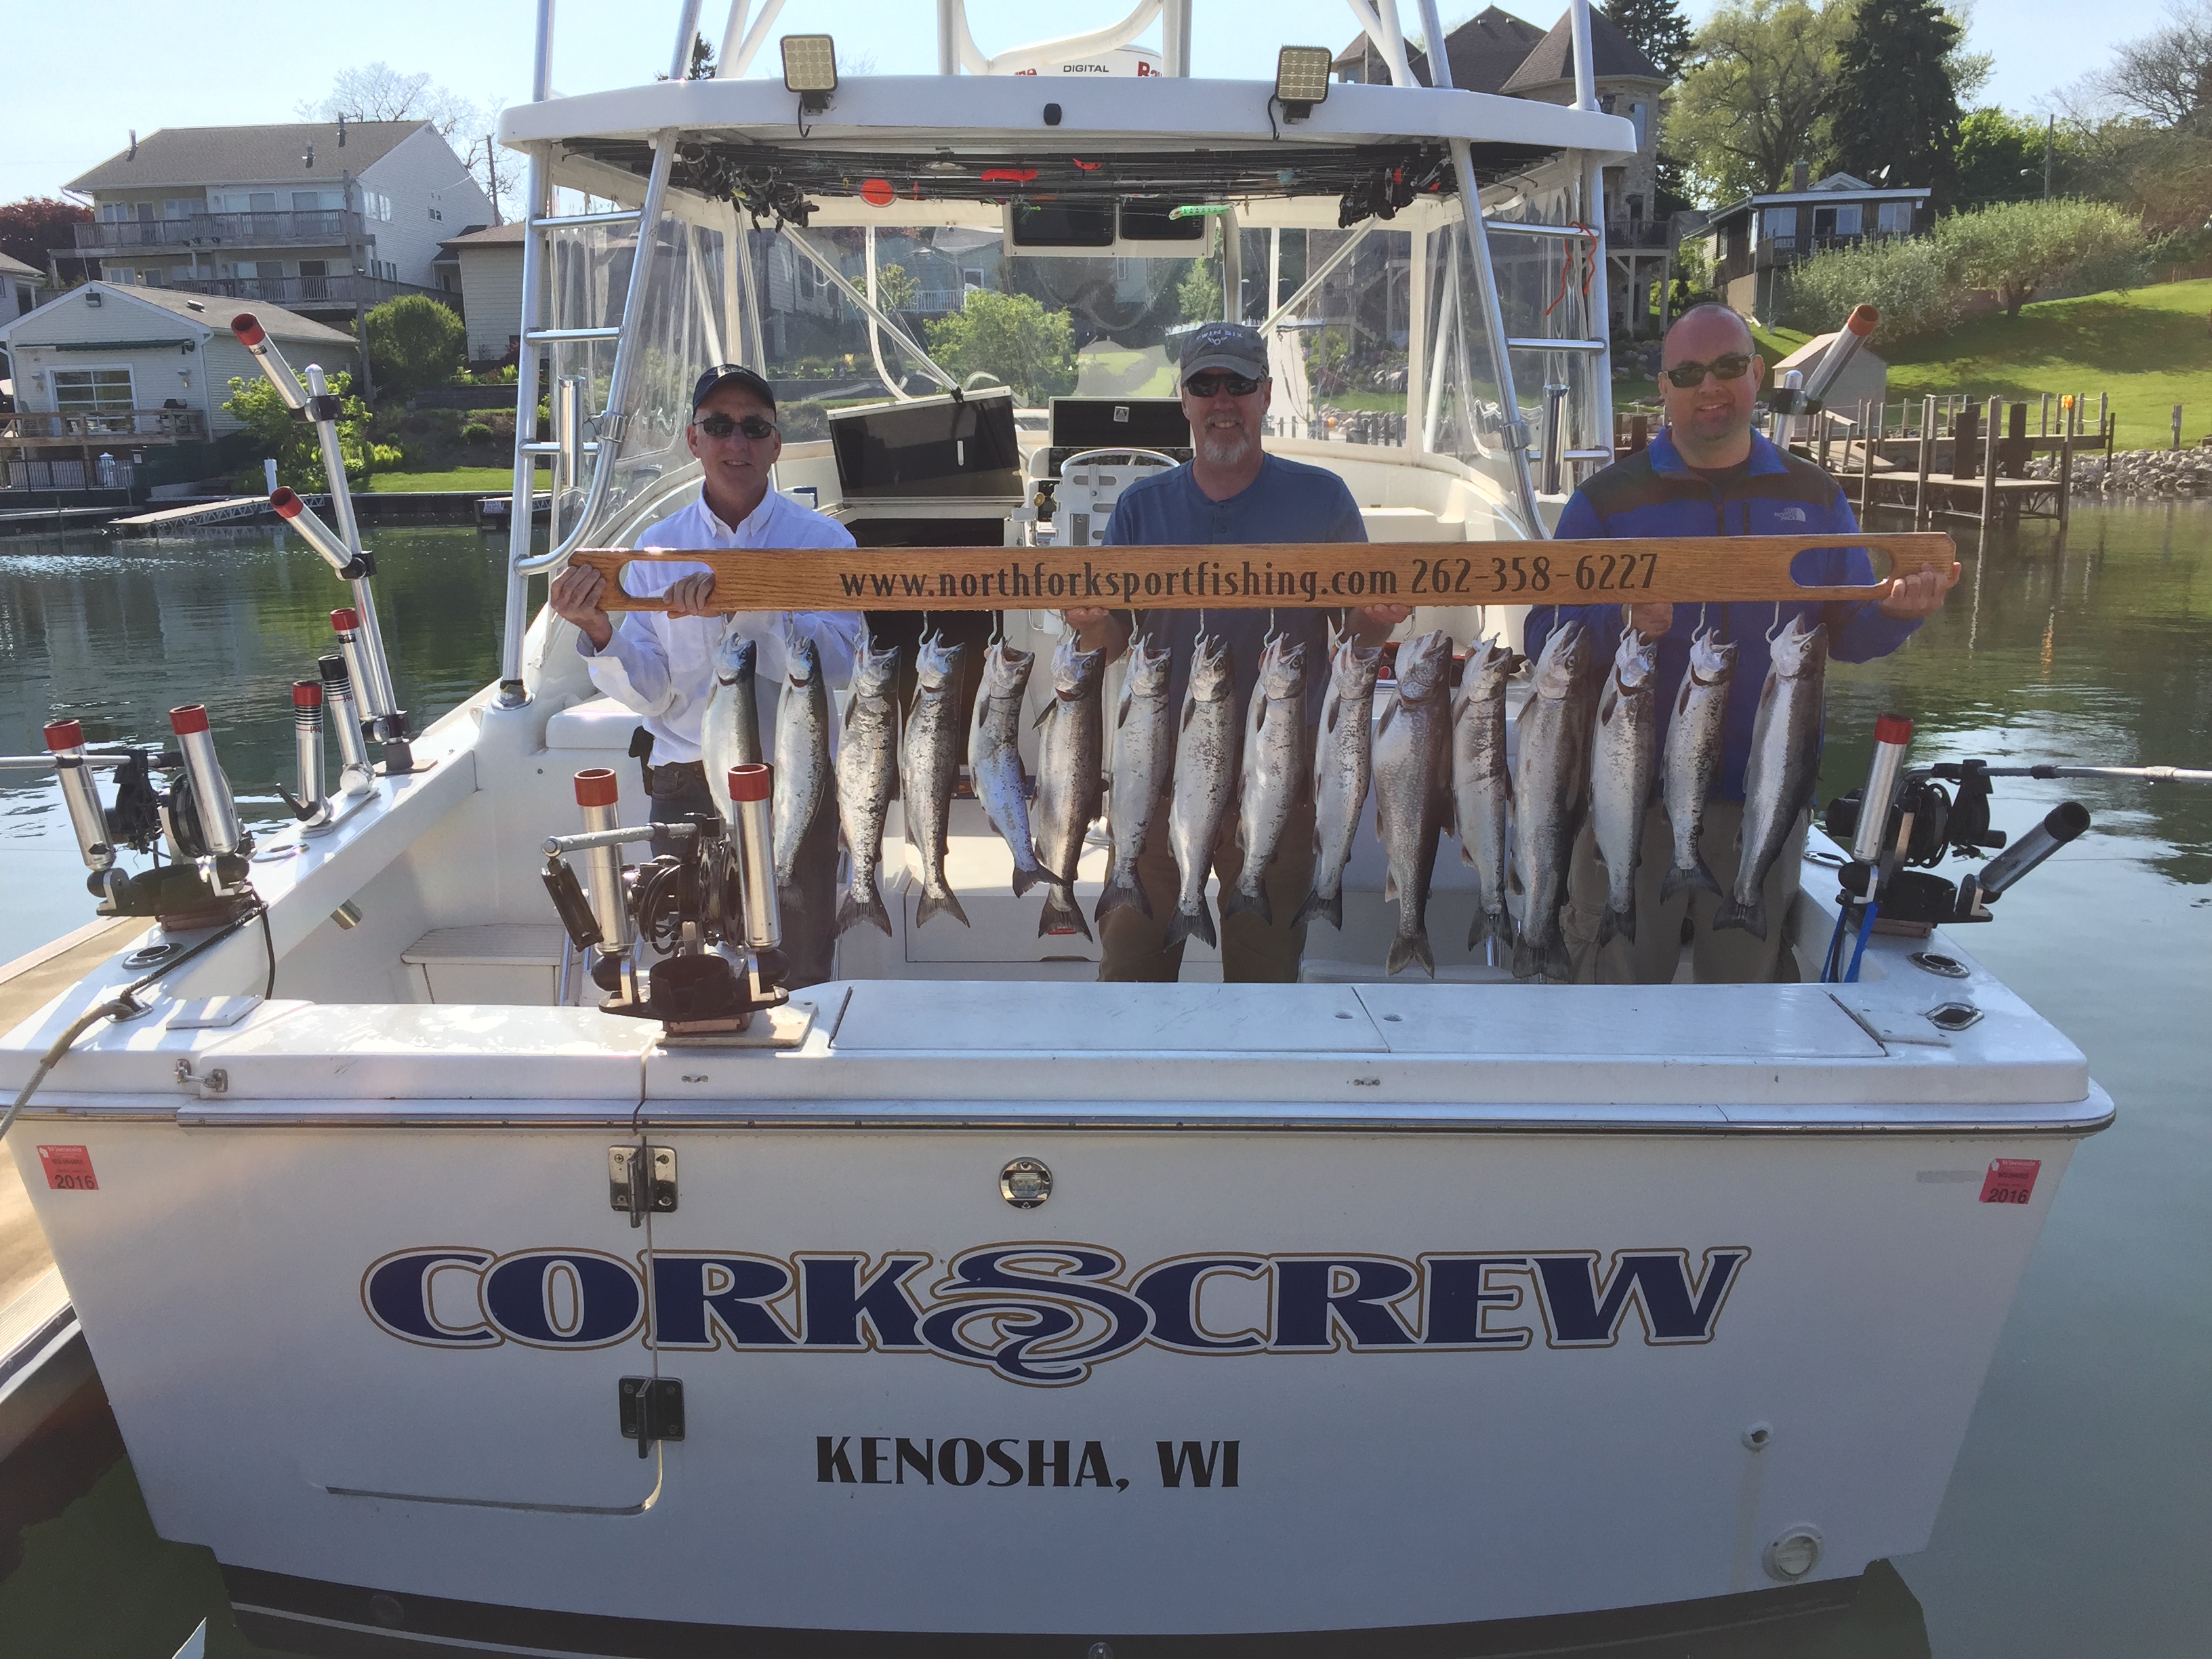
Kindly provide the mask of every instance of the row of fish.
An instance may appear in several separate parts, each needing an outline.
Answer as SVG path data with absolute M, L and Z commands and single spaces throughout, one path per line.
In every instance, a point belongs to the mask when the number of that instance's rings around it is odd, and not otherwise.
M 1506 686 L 1522 659 L 1492 641 L 1474 649 L 1454 695 L 1450 637 L 1437 631 L 1401 643 L 1389 704 L 1373 718 L 1382 651 L 1343 639 L 1332 652 L 1320 727 L 1309 745 L 1304 647 L 1270 637 L 1247 707 L 1238 708 L 1228 646 L 1201 634 L 1180 712 L 1169 706 L 1170 654 L 1141 635 L 1133 641 L 1110 731 L 1103 699 L 1104 657 L 1064 636 L 1053 658 L 1033 799 L 1019 754 L 1022 713 L 1035 656 L 999 641 L 988 647 L 972 718 L 963 735 L 957 709 L 964 647 L 933 635 L 920 642 L 913 705 L 897 706 L 898 651 L 861 648 L 833 762 L 830 701 L 811 641 L 793 635 L 775 725 L 774 860 L 783 904 L 795 907 L 798 850 L 821 811 L 836 811 L 851 860 L 836 929 L 866 921 L 892 933 L 878 883 L 882 835 L 895 793 L 922 868 L 917 926 L 943 913 L 968 923 L 944 871 L 963 743 L 975 796 L 1012 854 L 1014 893 L 1047 884 L 1039 934 L 1091 933 L 1072 888 L 1088 827 L 1105 811 L 1113 855 L 1094 918 L 1126 908 L 1153 915 L 1137 867 L 1146 848 L 1164 830 L 1180 879 L 1164 942 L 1218 939 L 1204 895 L 1217 840 L 1233 813 L 1243 868 L 1220 896 L 1221 913 L 1275 919 L 1265 881 L 1308 787 L 1314 802 L 1316 860 L 1311 889 L 1294 918 L 1342 927 L 1342 880 L 1370 787 L 1397 920 L 1385 970 L 1436 969 L 1425 915 L 1440 839 L 1452 830 L 1478 875 L 1479 902 L 1468 948 L 1496 939 L 1521 977 L 1568 978 L 1573 968 L 1561 925 L 1571 853 L 1587 813 L 1607 880 L 1598 941 L 1636 935 L 1635 880 L 1649 802 L 1658 794 L 1673 832 L 1665 897 L 1688 885 L 1723 891 L 1697 850 L 1705 805 L 1721 767 L 1723 720 L 1736 649 L 1709 630 L 1697 634 L 1662 754 L 1657 741 L 1654 645 L 1628 630 L 1595 690 L 1588 629 L 1569 621 L 1548 637 L 1519 722 L 1519 760 L 1507 764 Z M 1795 622 L 1777 639 L 1753 734 L 1741 857 L 1714 924 L 1766 933 L 1760 889 L 1813 793 L 1826 658 L 1824 629 Z M 760 758 L 752 642 L 733 636 L 720 647 L 702 748 L 718 797 L 732 764 Z M 1508 889 L 1522 896 L 1516 927 Z

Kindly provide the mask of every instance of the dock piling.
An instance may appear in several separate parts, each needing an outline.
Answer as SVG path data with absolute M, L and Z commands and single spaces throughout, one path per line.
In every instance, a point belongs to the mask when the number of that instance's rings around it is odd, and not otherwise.
M 1937 422 L 1936 398 L 1933 394 L 1923 398 L 1917 459 L 1917 474 L 1913 504 L 1915 530 L 1924 530 L 1929 523 L 1929 485 Z
M 1993 396 L 1989 398 L 1978 529 L 1985 538 L 1993 525 L 1997 498 L 2001 455 L 2000 447 L 2003 418 L 2003 403 L 2001 397 Z

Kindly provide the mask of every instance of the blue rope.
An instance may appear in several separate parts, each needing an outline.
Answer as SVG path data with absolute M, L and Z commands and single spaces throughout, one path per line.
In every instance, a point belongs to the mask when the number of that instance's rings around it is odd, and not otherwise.
M 1822 960 L 1822 965 L 1818 982 L 1822 983 L 1832 982 L 1837 969 L 1839 942 L 1849 916 L 1850 906 L 1843 903 L 1839 906 L 1836 925 Z
M 1845 977 L 1845 982 L 1857 982 L 1863 957 L 1879 908 L 1877 903 L 1869 902 L 1864 921 L 1858 933 L 1856 943 Z

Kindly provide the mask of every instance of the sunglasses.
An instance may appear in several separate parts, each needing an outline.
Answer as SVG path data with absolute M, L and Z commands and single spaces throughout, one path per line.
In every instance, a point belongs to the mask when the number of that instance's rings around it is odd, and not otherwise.
M 709 414 L 696 422 L 698 429 L 708 437 L 718 440 L 728 439 L 733 433 L 741 433 L 747 440 L 757 441 L 768 438 L 778 430 L 775 423 L 759 416 L 750 416 L 736 420 L 724 413 Z
M 1731 381 L 1741 377 L 1747 372 L 1752 360 L 1748 354 L 1726 354 L 1707 363 L 1687 360 L 1663 370 L 1664 376 L 1677 388 L 1689 389 L 1698 386 L 1709 372 L 1719 381 Z
M 1194 375 L 1184 382 L 1184 389 L 1192 395 L 1202 399 L 1209 399 L 1226 392 L 1230 396 L 1240 398 L 1251 395 L 1258 390 L 1260 382 L 1255 379 L 1232 374 L 1207 373 Z

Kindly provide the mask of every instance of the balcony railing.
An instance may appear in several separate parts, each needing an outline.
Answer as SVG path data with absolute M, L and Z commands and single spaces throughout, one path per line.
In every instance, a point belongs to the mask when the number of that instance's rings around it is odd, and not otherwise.
M 206 214 L 175 218 L 82 222 L 72 226 L 76 252 L 100 252 L 152 247 L 223 247 L 240 248 L 295 246 L 349 246 L 364 239 L 366 233 L 364 216 L 356 211 L 329 210 Z
M 1606 230 L 1607 249 L 1666 249 L 1674 241 L 1671 218 L 1662 219 L 1628 219 L 1608 222 Z
M 367 276 L 343 275 L 273 277 L 175 277 L 168 285 L 179 290 L 234 300 L 259 301 L 295 308 L 346 308 L 357 304 L 374 305 L 391 298 L 422 294 L 452 304 L 455 297 L 447 290 Z
M 53 447 L 77 447 L 110 439 L 128 440 L 133 444 L 198 442 L 207 440 L 206 416 L 199 410 L 161 408 L 52 412 L 15 412 L 0 414 L 0 445 L 29 450 Z

